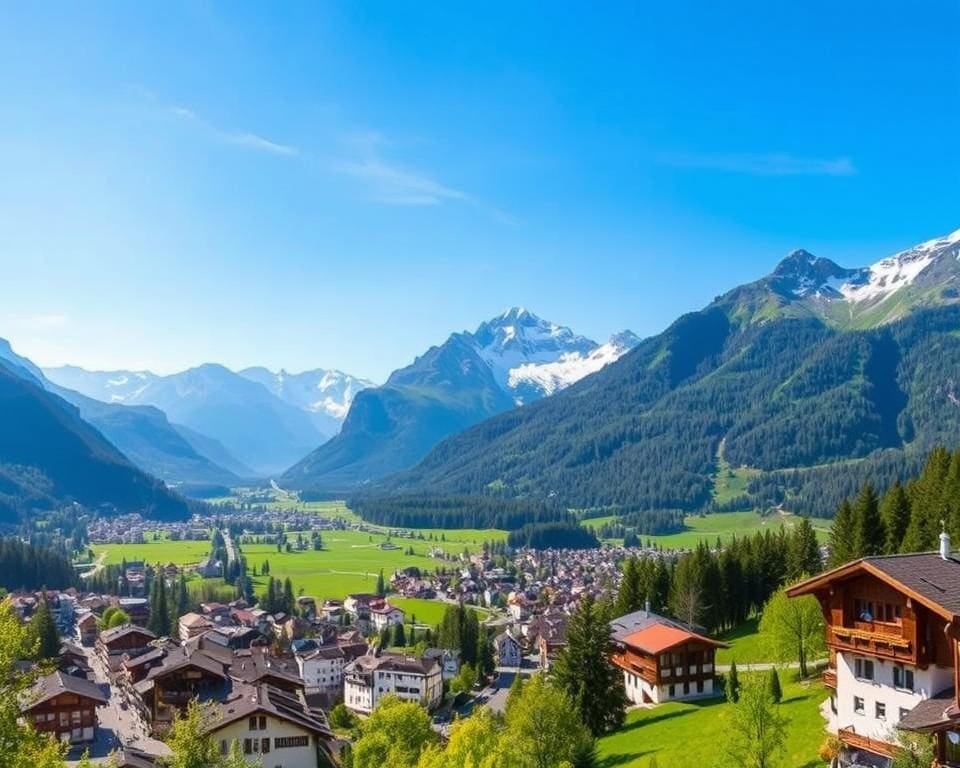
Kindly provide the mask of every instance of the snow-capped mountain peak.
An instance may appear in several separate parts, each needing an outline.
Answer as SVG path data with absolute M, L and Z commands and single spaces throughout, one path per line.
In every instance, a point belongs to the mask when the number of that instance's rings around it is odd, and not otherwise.
M 606 342 L 585 353 L 576 351 L 563 354 L 555 361 L 543 363 L 527 363 L 511 369 L 509 373 L 508 386 L 514 393 L 518 403 L 526 402 L 539 396 L 551 395 L 575 382 L 615 361 L 639 343 L 640 339 L 628 329 L 614 335 Z
M 612 362 L 634 346 L 640 340 L 628 330 L 613 336 L 608 342 L 601 344 L 573 332 L 570 328 L 541 318 L 524 307 L 517 306 L 480 325 L 474 333 L 464 334 L 482 360 L 489 366 L 498 385 L 513 397 L 518 405 L 553 393 Z

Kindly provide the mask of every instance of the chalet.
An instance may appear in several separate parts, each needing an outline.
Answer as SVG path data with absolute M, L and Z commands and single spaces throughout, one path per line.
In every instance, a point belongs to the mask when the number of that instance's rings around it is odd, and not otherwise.
M 382 602 L 382 598 L 380 598 L 376 595 L 367 593 L 350 594 L 344 601 L 343 606 L 344 610 L 353 617 L 354 620 L 359 621 L 369 619 L 371 605 Z
M 385 628 L 397 624 L 402 624 L 404 620 L 405 614 L 403 610 L 397 607 L 392 606 L 385 602 L 375 607 L 371 607 L 370 612 L 371 621 L 375 630 L 380 631 Z
M 278 657 L 262 646 L 234 652 L 227 671 L 233 680 L 255 685 L 266 684 L 279 689 L 293 692 L 304 689 L 304 682 L 300 675 L 296 659 L 289 657 Z
M 687 625 L 655 614 L 647 608 L 618 618 L 611 622 L 612 662 L 622 670 L 628 700 L 634 704 L 656 704 L 670 700 L 684 700 L 708 697 L 716 694 L 715 650 L 729 646 L 709 638 Z
M 147 626 L 150 616 L 148 599 L 144 597 L 122 597 L 115 600 L 115 604 L 129 616 L 131 623 L 141 626 Z
M 93 646 L 96 642 L 98 634 L 98 618 L 93 612 L 85 612 L 78 616 L 76 623 L 76 633 L 78 641 L 85 647 Z
M 566 634 L 568 619 L 567 615 L 557 611 L 552 611 L 532 619 L 528 628 L 528 639 L 536 644 L 539 655 L 539 665 L 543 669 L 548 671 L 553 661 L 559 653 L 566 645 Z
M 236 740 L 249 761 L 268 766 L 282 766 L 286 768 L 316 768 L 333 765 L 333 753 L 335 738 L 322 712 L 309 706 L 301 692 L 290 693 L 265 684 L 255 686 L 238 684 L 224 700 L 214 705 L 212 716 L 205 721 L 204 730 L 218 744 L 221 755 L 227 755 L 232 745 Z
M 119 668 L 120 662 L 123 656 L 136 656 L 146 651 L 157 637 L 153 632 L 142 627 L 128 624 L 122 626 L 102 631 L 97 640 L 96 649 L 101 658 L 110 670 L 114 671 Z
M 190 612 L 181 616 L 178 622 L 178 635 L 183 642 L 199 636 L 205 633 L 213 628 L 213 622 L 206 616 L 196 613 Z
M 831 690 L 831 727 L 843 745 L 841 760 L 850 765 L 889 765 L 896 749 L 899 730 L 929 733 L 935 736 L 938 766 L 960 766 L 960 705 L 958 679 L 960 647 L 960 559 L 951 554 L 949 536 L 943 532 L 939 553 L 867 557 L 826 572 L 787 590 L 790 597 L 813 595 L 819 602 L 826 622 L 826 642 L 830 656 L 823 683 Z
M 195 698 L 201 702 L 222 700 L 230 689 L 230 681 L 223 664 L 204 652 L 183 648 L 175 648 L 168 651 L 160 664 L 151 668 L 145 677 L 133 687 L 143 705 L 144 713 L 150 720 L 154 733 L 163 733 L 168 729 L 177 713 L 185 710 L 190 700 Z
M 95 738 L 97 725 L 96 708 L 108 700 L 97 684 L 81 678 L 70 676 L 58 671 L 39 679 L 36 684 L 24 697 L 21 703 L 21 713 L 23 718 L 31 723 L 37 731 L 50 734 L 59 740 L 68 742 L 72 745 L 92 742 Z
M 438 705 L 442 698 L 443 683 L 441 665 L 434 659 L 420 659 L 400 654 L 385 653 L 379 656 L 367 655 L 358 658 L 346 667 L 344 674 L 344 702 L 348 708 L 361 713 L 370 713 L 385 695 L 394 694 L 406 701 L 417 701 L 429 710 Z
M 495 637 L 494 642 L 495 659 L 498 666 L 507 667 L 520 667 L 522 663 L 522 652 L 519 640 L 513 636 L 513 634 L 508 630 Z

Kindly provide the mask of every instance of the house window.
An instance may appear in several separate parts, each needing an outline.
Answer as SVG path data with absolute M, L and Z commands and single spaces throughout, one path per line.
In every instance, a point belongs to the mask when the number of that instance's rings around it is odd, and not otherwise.
M 914 673 L 912 669 L 905 668 L 901 665 L 897 665 L 893 667 L 893 677 L 894 687 L 899 689 L 913 691 L 914 689 Z
M 855 696 L 853 700 L 854 708 L 854 713 L 864 715 L 865 709 L 864 699 L 860 697 Z
M 886 707 L 884 703 L 880 702 L 875 702 L 875 715 L 876 719 L 881 720 L 886 720 Z
M 270 753 L 270 741 L 269 737 L 264 737 L 261 741 L 261 753 Z
M 867 600 L 857 599 L 855 601 L 855 612 L 858 619 L 866 622 L 874 621 L 876 615 L 874 610 L 874 606 L 872 602 Z
M 259 730 L 266 730 L 266 718 L 265 716 L 261 716 L 257 719 L 259 720 Z
M 249 718 L 248 726 L 249 730 L 253 731 L 257 731 L 257 719 L 255 716 Z
M 675 685 L 671 683 L 668 690 L 668 694 L 671 698 L 675 696 Z
M 243 752 L 247 755 L 252 754 L 252 740 L 249 738 L 245 738 L 243 745 Z
M 697 692 L 699 693 L 703 693 L 704 689 L 704 681 L 702 680 L 698 680 L 697 683 Z
M 874 664 L 872 660 L 857 658 L 855 661 L 855 675 L 858 679 L 865 680 L 874 680 Z
M 683 691 L 684 695 L 688 695 L 690 691 L 689 682 L 684 682 L 683 685 Z

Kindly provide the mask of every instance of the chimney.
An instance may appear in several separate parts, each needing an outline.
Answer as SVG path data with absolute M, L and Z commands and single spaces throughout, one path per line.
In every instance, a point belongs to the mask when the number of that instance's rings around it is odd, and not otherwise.
M 943 560 L 950 560 L 951 542 L 949 534 L 945 531 L 945 522 L 941 519 L 942 530 L 939 536 L 939 540 L 940 546 L 939 550 L 940 556 Z
M 645 614 L 649 615 L 651 611 L 650 601 L 648 597 L 645 601 L 644 610 Z

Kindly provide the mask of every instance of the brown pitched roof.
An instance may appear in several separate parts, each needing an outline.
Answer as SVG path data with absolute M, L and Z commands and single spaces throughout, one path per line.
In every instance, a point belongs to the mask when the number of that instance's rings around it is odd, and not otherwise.
M 24 699 L 22 707 L 23 711 L 29 711 L 38 705 L 64 693 L 69 693 L 96 701 L 101 704 L 106 702 L 107 698 L 96 683 L 84 679 L 71 676 L 58 671 L 44 677 L 40 678 Z
M 935 552 L 898 555 L 867 557 L 833 569 L 800 583 L 787 590 L 787 594 L 792 597 L 812 593 L 828 584 L 865 573 L 869 573 L 899 589 L 930 609 L 949 620 L 960 616 L 960 559 L 954 556 L 945 559 Z
M 225 680 L 227 679 L 222 663 L 201 651 L 190 651 L 184 648 L 176 648 L 169 651 L 163 662 L 149 671 L 147 679 L 152 680 L 166 675 L 181 668 L 193 666 Z
M 898 727 L 909 731 L 923 731 L 936 730 L 941 726 L 957 722 L 960 717 L 960 712 L 956 705 L 954 689 L 949 688 L 928 699 L 921 701 L 905 716 L 899 722 Z
M 217 717 L 211 719 L 203 726 L 207 732 L 215 732 L 227 724 L 260 713 L 274 716 L 300 726 L 326 739 L 333 739 L 333 734 L 322 712 L 310 708 L 300 692 L 292 693 L 264 684 L 254 686 L 238 682 L 229 697 L 224 701 L 216 705 Z
M 100 640 L 105 644 L 113 641 L 128 634 L 138 633 L 150 639 L 155 639 L 158 637 L 153 632 L 143 627 L 132 624 L 127 624 L 117 627 L 105 630 L 100 633 Z

